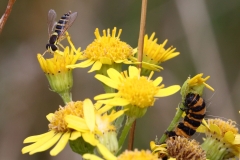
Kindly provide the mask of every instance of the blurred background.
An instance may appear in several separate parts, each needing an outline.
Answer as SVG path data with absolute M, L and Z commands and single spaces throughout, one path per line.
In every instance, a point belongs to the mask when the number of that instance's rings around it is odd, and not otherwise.
M 48 113 L 53 112 L 63 103 L 58 95 L 50 91 L 47 80 L 38 63 L 36 55 L 45 51 L 45 46 L 48 40 L 47 25 L 47 16 L 49 9 L 54 9 L 58 15 L 57 19 L 70 10 L 79 14 L 69 32 L 76 47 L 81 47 L 83 51 L 95 38 L 94 33 L 95 27 L 101 30 L 115 27 L 123 29 L 121 40 L 126 42 L 133 47 L 137 47 L 140 19 L 141 0 L 133 0 L 118 1 L 110 0 L 54 0 L 28 1 L 16 0 L 11 14 L 0 37 L 0 160 L 63 160 L 67 159 L 76 160 L 80 159 L 79 155 L 73 153 L 68 146 L 57 157 L 51 157 L 48 151 L 29 156 L 28 154 L 22 155 L 21 150 L 24 146 L 22 142 L 27 136 L 45 133 L 48 129 L 48 122 L 45 117 Z M 240 1 L 214 0 L 210 1 L 196 0 L 187 1 L 181 0 L 149 0 L 148 5 L 146 29 L 146 34 L 150 35 L 155 31 L 158 43 L 162 43 L 165 39 L 168 39 L 167 47 L 174 46 L 181 54 L 177 57 L 162 64 L 164 70 L 154 76 L 163 76 L 163 83 L 167 86 L 175 84 L 182 85 L 189 75 L 193 76 L 199 73 L 204 73 L 204 77 L 210 74 L 211 78 L 208 83 L 215 89 L 215 93 L 206 89 L 203 96 L 207 103 L 207 118 L 218 117 L 225 119 L 231 119 L 240 124 L 240 117 L 239 113 L 240 107 L 240 62 Z M 156 135 L 161 136 L 167 128 L 175 113 L 177 106 L 181 101 L 181 96 L 178 94 L 157 100 L 154 107 L 150 108 L 145 116 L 137 121 L 136 131 L 135 146 L 140 149 L 149 149 L 149 140 L 154 140 Z M 94 73 L 86 73 L 91 68 L 74 70 L 74 86 L 72 90 L 74 100 L 82 100 L 86 98 L 92 98 L 98 94 L 103 93 L 103 89 L 100 83 L 93 77 Z M 7 4 L 7 0 L 0 0 L 0 15 L 4 14 Z

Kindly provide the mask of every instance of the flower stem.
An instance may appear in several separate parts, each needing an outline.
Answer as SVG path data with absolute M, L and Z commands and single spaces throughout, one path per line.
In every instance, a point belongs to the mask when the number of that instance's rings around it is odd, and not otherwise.
M 9 0 L 8 3 L 7 7 L 6 8 L 5 12 L 0 19 L 0 33 L 1 33 L 6 22 L 11 12 L 13 5 L 14 4 L 16 0 Z
M 132 143 L 128 143 L 128 150 L 133 150 L 133 148 L 134 136 L 136 124 L 136 120 L 135 120 L 132 125 L 132 127 L 130 131 L 129 142 L 130 142 Z
M 146 20 L 147 4 L 147 0 L 142 0 L 141 16 L 140 29 L 139 33 L 138 46 L 138 61 L 141 62 L 142 62 L 143 49 L 144 45 L 143 47 L 144 43 L 144 38 L 145 30 Z M 140 62 L 139 67 L 140 69 L 142 64 Z
M 167 127 L 167 131 L 172 131 L 177 125 L 179 121 L 179 120 L 181 117 L 183 113 L 183 110 L 181 110 L 185 108 L 186 107 L 182 104 L 184 103 L 180 103 L 180 107 L 179 105 L 176 113 L 168 128 Z M 166 134 L 162 135 L 162 136 L 159 141 L 159 145 L 160 144 L 164 143 L 167 137 L 167 135 Z M 180 109 L 181 107 L 182 109 Z
M 140 27 L 138 43 L 138 62 L 142 62 L 143 49 L 144 45 L 144 39 L 145 29 L 146 21 L 147 5 L 147 0 L 142 0 L 141 16 Z M 136 122 L 136 120 L 134 120 L 132 125 L 129 137 L 128 150 L 133 150 L 134 137 Z M 140 63 L 138 66 L 139 70 L 140 69 L 142 68 L 142 64 Z
M 66 92 L 59 93 L 59 94 L 63 100 L 65 104 L 66 104 L 72 101 L 72 95 L 70 91 L 66 91 Z
M 130 130 L 132 125 L 135 120 L 135 118 L 131 117 L 127 117 L 127 120 L 125 125 L 120 136 L 119 140 L 118 144 L 119 142 L 119 150 L 117 154 L 118 155 L 121 149 L 128 134 L 129 130 Z

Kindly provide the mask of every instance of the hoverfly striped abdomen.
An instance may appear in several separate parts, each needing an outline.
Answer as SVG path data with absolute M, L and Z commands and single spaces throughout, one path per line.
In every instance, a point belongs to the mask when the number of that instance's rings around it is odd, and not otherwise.
M 200 126 L 202 121 L 205 116 L 206 110 L 205 103 L 203 99 L 204 98 L 201 98 L 199 94 L 189 93 L 188 93 L 185 99 L 184 103 L 186 115 L 184 118 L 183 122 L 180 122 L 175 130 L 176 131 L 169 131 L 165 133 L 169 136 L 168 137 L 178 136 L 182 136 L 188 138 L 193 135 L 196 131 L 196 129 Z
M 70 12 L 64 14 L 58 22 L 58 23 L 55 21 L 56 17 L 56 13 L 52 8 L 48 13 L 48 28 L 49 40 L 47 45 L 46 46 L 47 51 L 52 52 L 52 51 L 56 51 L 58 49 L 58 45 L 62 46 L 58 43 L 63 39 L 64 39 L 64 33 L 68 30 L 75 20 L 77 16 L 77 12 L 71 13 L 71 11 L 68 11 Z M 55 30 L 53 29 L 55 28 Z M 54 33 L 53 31 L 54 30 Z
M 69 12 L 64 14 L 58 22 L 56 26 L 55 31 L 58 35 L 59 37 L 61 33 L 64 29 L 65 27 L 65 25 L 66 25 L 71 14 L 71 11 L 69 11 Z

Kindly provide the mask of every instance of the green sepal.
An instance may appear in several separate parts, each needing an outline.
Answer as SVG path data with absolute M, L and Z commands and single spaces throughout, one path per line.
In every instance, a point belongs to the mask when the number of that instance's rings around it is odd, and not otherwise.
M 96 146 L 93 146 L 90 144 L 84 141 L 85 140 L 81 137 L 79 137 L 79 138 L 73 141 L 69 140 L 69 143 L 72 150 L 77 153 L 81 155 L 85 154 L 86 153 L 92 153 L 93 155 L 95 147 Z

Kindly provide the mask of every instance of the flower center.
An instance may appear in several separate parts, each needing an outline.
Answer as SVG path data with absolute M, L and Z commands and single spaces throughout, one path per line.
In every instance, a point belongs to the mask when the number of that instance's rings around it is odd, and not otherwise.
M 236 126 L 236 122 L 231 120 L 225 121 L 224 121 L 220 119 L 208 119 L 208 124 L 211 125 L 209 124 L 213 124 L 217 125 L 221 130 L 223 136 L 226 132 L 231 131 L 234 133 L 232 134 L 237 134 L 238 132 L 238 128 Z
M 119 92 L 120 96 L 126 99 L 133 105 L 137 106 L 141 108 L 145 108 L 148 107 L 153 106 L 155 100 L 154 96 L 158 91 L 161 87 L 157 87 L 153 85 L 152 81 L 148 80 L 147 77 L 140 77 L 134 76 L 136 77 L 123 79 L 123 82 L 120 84 L 119 88 Z
M 95 32 L 96 38 L 90 45 L 88 45 L 84 53 L 84 56 L 88 59 L 90 59 L 94 61 L 100 60 L 106 58 L 110 59 L 111 61 L 115 61 L 124 60 L 128 58 L 128 57 L 132 55 L 132 48 L 126 43 L 122 41 L 120 41 L 119 37 L 121 33 L 121 29 L 117 37 L 115 36 L 116 32 L 116 28 L 114 28 L 112 32 L 112 36 L 111 37 L 110 30 L 109 28 L 107 31 L 107 35 L 105 29 L 103 32 L 104 36 L 100 36 L 99 31 L 97 28 Z
M 64 119 L 65 116 L 68 115 L 74 115 L 79 117 L 83 117 L 83 103 L 80 101 L 76 101 L 78 102 L 70 102 L 64 107 L 60 107 L 58 111 L 55 111 L 54 115 L 51 120 L 49 125 L 48 125 L 50 130 L 53 130 L 58 133 L 59 132 L 65 132 L 69 130 L 69 128 L 67 128 L 67 124 Z
M 126 151 L 121 154 L 118 158 L 118 160 L 130 160 L 134 159 L 138 160 L 136 159 L 145 160 L 158 160 L 157 156 L 153 155 L 152 155 L 150 151 L 146 151 L 142 150 L 143 151 L 139 151 L 135 149 L 135 151 Z
M 193 159 L 202 160 L 206 160 L 206 155 L 205 151 L 201 148 L 197 141 L 193 140 L 190 140 L 186 138 L 178 136 L 179 137 L 172 137 L 168 139 L 166 143 L 167 145 L 167 149 L 170 156 L 175 158 L 178 159 Z

